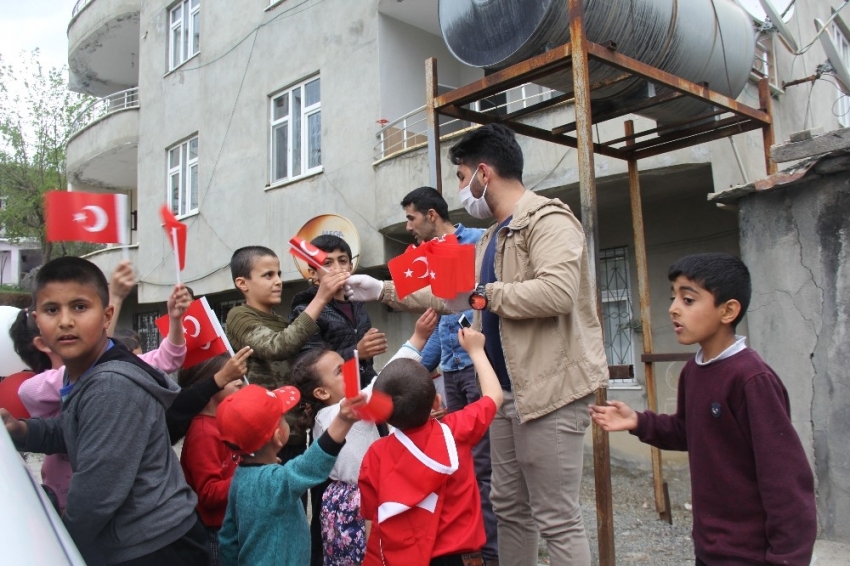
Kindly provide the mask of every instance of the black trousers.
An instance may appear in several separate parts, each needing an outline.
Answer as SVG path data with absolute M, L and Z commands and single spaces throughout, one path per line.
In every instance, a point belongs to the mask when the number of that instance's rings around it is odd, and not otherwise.
M 209 566 L 211 560 L 206 530 L 196 513 L 196 522 L 187 533 L 172 543 L 150 554 L 121 563 L 115 566 Z
M 449 555 L 445 555 L 431 559 L 430 566 L 483 566 L 483 559 L 480 552 L 471 552 L 469 553 L 461 553 Z

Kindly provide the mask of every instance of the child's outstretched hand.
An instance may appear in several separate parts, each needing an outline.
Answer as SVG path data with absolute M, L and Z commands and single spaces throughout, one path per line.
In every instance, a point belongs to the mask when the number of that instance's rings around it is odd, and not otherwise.
M 427 342 L 439 322 L 439 316 L 434 309 L 429 308 L 418 319 L 415 324 L 414 337 Z
M 472 354 L 473 352 L 484 351 L 485 338 L 484 334 L 471 328 L 460 328 L 458 335 L 458 339 L 461 346 L 467 353 Z
M 607 406 L 590 405 L 588 410 L 593 421 L 604 430 L 608 432 L 630 430 L 634 430 L 638 424 L 638 420 L 637 413 L 627 405 L 620 401 L 607 401 Z
M 233 355 L 221 369 L 215 374 L 214 378 L 217 385 L 222 389 L 230 382 L 243 378 L 247 372 L 247 360 L 253 352 L 252 347 L 246 346 Z
M 367 395 L 361 391 L 356 397 L 348 398 L 344 398 L 340 403 L 340 410 L 338 414 L 341 419 L 352 424 L 357 421 L 361 420 L 357 410 L 365 405 L 367 400 Z
M 137 284 L 132 264 L 129 260 L 122 260 L 116 267 L 112 274 L 109 286 L 109 290 L 111 299 L 110 302 L 123 301 Z

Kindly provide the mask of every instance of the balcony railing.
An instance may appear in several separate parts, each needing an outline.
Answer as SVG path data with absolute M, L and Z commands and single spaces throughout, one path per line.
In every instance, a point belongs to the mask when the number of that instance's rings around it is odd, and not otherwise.
M 72 10 L 72 19 L 90 3 L 95 0 L 77 0 Z
M 424 105 L 390 122 L 378 121 L 383 125 L 376 135 L 378 142 L 374 147 L 374 160 L 378 161 L 404 151 L 427 145 L 427 123 L 425 107 Z M 500 93 L 487 99 L 473 103 L 470 108 L 480 112 L 497 114 L 511 112 L 551 98 L 558 93 L 550 89 L 528 83 Z M 440 136 L 453 133 L 470 126 L 470 122 L 440 117 Z
M 134 87 L 96 100 L 82 110 L 74 119 L 69 128 L 69 137 L 72 137 L 92 124 L 113 113 L 120 111 L 139 107 L 138 87 Z

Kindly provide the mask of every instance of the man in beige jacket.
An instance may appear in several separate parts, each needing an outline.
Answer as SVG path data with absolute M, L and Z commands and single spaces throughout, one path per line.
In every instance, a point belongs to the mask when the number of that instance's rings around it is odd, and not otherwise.
M 398 301 L 392 281 L 381 282 L 367 276 L 351 276 L 347 285 L 352 300 L 378 300 L 398 308 L 416 311 L 430 306 L 448 310 L 463 310 L 467 304 L 476 309 L 473 325 L 486 335 L 486 350 L 502 385 L 505 401 L 491 426 L 492 485 L 491 501 L 498 520 L 499 556 L 502 565 L 537 565 L 537 531 L 547 542 L 552 566 L 589 566 L 590 552 L 578 502 L 583 460 L 583 439 L 589 423 L 588 406 L 596 389 L 607 386 L 608 374 L 600 323 L 597 316 L 582 227 L 567 205 L 556 199 L 548 199 L 526 189 L 522 183 L 523 155 L 512 130 L 495 123 L 467 133 L 448 153 L 457 170 L 461 201 L 468 212 L 478 218 L 495 217 L 496 223 L 486 231 L 476 246 L 476 289 L 444 304 L 425 289 Z

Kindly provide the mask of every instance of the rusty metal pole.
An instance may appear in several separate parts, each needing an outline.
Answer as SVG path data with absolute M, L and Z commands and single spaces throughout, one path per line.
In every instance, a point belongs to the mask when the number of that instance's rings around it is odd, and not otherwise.
M 591 278 L 591 285 L 595 292 L 597 311 L 601 319 L 601 298 L 597 283 L 599 232 L 593 144 L 589 69 L 584 26 L 583 0 L 567 0 L 570 19 L 570 38 L 572 49 L 572 67 L 574 90 L 578 163 L 579 169 L 582 225 L 585 234 Z M 592 426 L 596 496 L 598 549 L 600 566 L 614 566 L 615 562 L 609 438 L 607 433 L 597 426 Z M 601 387 L 596 393 L 596 404 L 605 405 L 607 400 L 607 390 Z
M 777 171 L 777 165 L 773 160 L 771 156 L 771 149 L 775 142 L 775 137 L 772 110 L 772 101 L 770 89 L 769 79 L 766 77 L 760 79 L 758 84 L 759 102 L 761 110 L 767 113 L 771 120 L 769 125 L 762 127 L 764 152 L 767 175 L 774 175 Z
M 637 158 L 630 156 L 628 160 L 629 189 L 634 243 L 638 282 L 642 332 L 643 354 L 653 353 L 653 342 L 651 318 L 651 301 L 644 224 L 642 210 L 642 201 Z M 669 499 L 665 500 L 661 450 L 651 446 L 651 458 L 656 509 L 661 517 L 671 523 L 672 517 L 669 507 Z M 652 362 L 644 362 L 646 389 L 649 409 L 657 414 L 657 395 L 654 376 L 654 367 Z M 634 145 L 634 122 L 628 119 L 625 123 L 625 135 L 628 139 L 626 145 Z
M 442 195 L 440 152 L 439 117 L 437 113 L 435 100 L 438 95 L 437 58 L 431 57 L 425 60 L 426 86 L 426 108 L 429 178 L 430 185 Z

